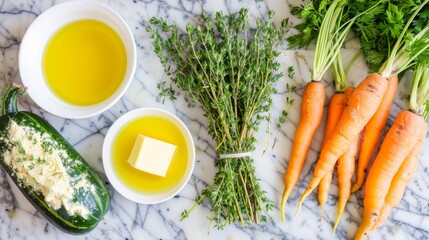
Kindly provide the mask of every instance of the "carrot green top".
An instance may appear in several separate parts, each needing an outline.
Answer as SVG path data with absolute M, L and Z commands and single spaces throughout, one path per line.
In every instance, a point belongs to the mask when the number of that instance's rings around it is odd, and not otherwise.
M 415 66 L 414 73 L 414 77 L 412 85 L 411 93 L 410 98 L 410 110 L 424 117 L 426 121 L 429 117 L 429 63 L 423 62 L 418 62 Z
M 347 77 L 351 67 L 360 55 L 361 51 L 358 49 L 353 57 L 349 63 L 346 70 L 344 72 L 344 67 L 343 67 L 341 54 L 339 51 L 332 65 L 333 72 L 336 92 L 344 92 L 347 86 Z
M 362 15 L 370 11 L 377 6 L 380 2 L 367 9 L 361 13 L 358 14 L 344 23 L 342 23 L 343 13 L 344 8 L 349 2 L 345 0 L 334 0 L 329 7 L 326 12 L 321 24 L 316 42 L 315 54 L 314 59 L 312 73 L 312 81 L 320 81 L 325 73 L 336 58 L 345 39 L 354 22 Z
M 387 59 L 378 71 L 383 77 L 388 78 L 392 76 L 396 75 L 404 71 L 414 64 L 414 60 L 421 54 L 425 52 L 429 47 L 429 25 L 426 25 L 421 31 L 416 34 L 412 34 L 409 28 L 411 25 L 414 19 L 420 11 L 429 1 L 429 0 L 425 0 L 414 12 L 403 29 L 401 33 L 389 55 Z

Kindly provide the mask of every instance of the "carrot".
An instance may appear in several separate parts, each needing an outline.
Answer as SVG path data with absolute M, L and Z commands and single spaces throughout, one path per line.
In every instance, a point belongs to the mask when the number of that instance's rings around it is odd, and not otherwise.
M 325 130 L 324 137 L 322 145 L 326 143 L 327 140 L 333 131 L 339 120 L 344 109 L 347 104 L 347 100 L 348 98 L 354 90 L 354 87 L 348 87 L 342 92 L 338 92 L 331 96 L 330 102 L 328 108 L 327 121 L 325 126 Z M 321 211 L 323 211 L 323 207 L 327 200 L 328 195 L 331 182 L 332 178 L 332 172 L 330 172 L 322 179 L 319 186 L 318 197 L 319 203 L 321 207 Z M 336 77 L 336 83 L 337 87 L 340 91 L 345 88 L 346 81 L 338 81 Z M 340 78 L 345 79 L 345 76 Z
M 395 175 L 392 182 L 387 195 L 383 206 L 381 210 L 380 215 L 370 231 L 372 231 L 381 225 L 386 219 L 391 211 L 401 200 L 405 191 L 406 186 L 411 180 L 418 165 L 419 157 L 427 131 L 428 126 L 424 123 L 421 127 L 421 133 L 416 144 L 414 146 L 409 154 L 401 165 L 398 171 Z
M 310 82 L 305 87 L 302 99 L 301 110 L 301 117 L 295 135 L 290 158 L 286 173 L 284 177 L 284 183 L 285 185 L 282 197 L 281 205 L 282 219 L 285 220 L 284 210 L 284 206 L 289 196 L 297 182 L 306 158 L 307 153 L 311 144 L 312 139 L 317 129 L 321 122 L 323 115 L 325 92 L 325 88 L 322 82 Z
M 345 106 L 347 105 L 347 98 L 345 93 L 337 92 L 331 96 L 330 102 L 328 108 L 327 120 L 325 128 L 324 139 L 322 144 L 325 144 L 327 140 L 333 131 L 333 130 L 337 124 Z M 327 200 L 328 195 L 332 177 L 332 171 L 323 178 L 319 187 L 318 196 L 319 203 L 322 209 Z
M 414 70 L 414 75 L 409 102 L 409 111 L 411 111 L 423 119 L 421 127 L 416 126 L 420 131 L 417 137 L 416 142 L 411 151 L 406 157 L 402 163 L 398 171 L 396 172 L 384 201 L 383 207 L 381 208 L 380 215 L 369 231 L 374 230 L 384 222 L 393 207 L 399 203 L 404 193 L 406 185 L 411 179 L 417 165 L 420 151 L 427 132 L 428 127 L 425 122 L 429 117 L 429 63 L 421 62 L 416 62 Z
M 352 142 L 347 150 L 338 160 L 337 166 L 338 176 L 338 186 L 339 190 L 338 197 L 338 207 L 337 218 L 334 225 L 333 232 L 337 229 L 338 224 L 346 206 L 346 204 L 350 196 L 351 183 L 355 167 L 355 157 L 358 149 L 359 137 L 358 135 Z
M 390 52 L 387 59 L 383 64 L 377 73 L 370 74 L 359 84 L 348 101 L 348 105 L 345 109 L 336 128 L 322 149 L 320 157 L 315 168 L 313 177 L 309 185 L 302 195 L 298 203 L 297 214 L 303 202 L 306 198 L 320 182 L 323 177 L 333 169 L 336 162 L 341 155 L 345 152 L 352 141 L 365 126 L 375 113 L 378 108 L 387 89 L 387 78 L 397 75 L 411 66 L 417 57 L 429 48 L 429 43 L 427 40 L 429 36 L 429 26 L 425 26 L 419 33 L 411 36 L 406 34 L 414 18 L 429 0 L 426 0 L 415 9 L 413 14 L 408 20 L 397 40 Z
M 320 210 L 322 216 L 324 206 L 326 203 L 328 198 L 330 186 L 332 181 L 332 176 L 333 172 L 328 172 L 325 177 L 323 177 L 320 183 L 318 191 L 318 199 L 320 206 Z
M 299 200 L 297 212 L 298 213 L 302 204 L 305 199 L 318 185 L 323 177 L 328 173 L 332 171 L 339 157 L 345 153 L 351 143 L 358 135 L 376 111 L 387 88 L 387 80 L 379 74 L 374 73 L 368 75 L 356 88 L 348 100 L 348 106 L 346 106 L 338 123 L 331 136 L 324 145 L 319 159 L 315 168 L 313 177 L 309 185 Z
M 346 152 L 338 160 L 337 168 L 338 170 L 338 186 L 339 190 L 338 197 L 338 207 L 337 218 L 334 224 L 333 233 L 337 228 L 338 224 L 346 206 L 346 204 L 349 199 L 350 195 L 350 191 L 352 184 L 351 182 L 355 168 L 355 157 L 358 149 L 359 137 L 358 135 L 350 145 Z
M 355 89 L 354 87 L 350 86 L 351 87 L 347 87 L 344 92 L 345 96 L 347 97 L 347 101 L 349 99 Z
M 337 217 L 333 229 L 334 233 L 336 229 L 347 202 L 350 196 L 351 192 L 351 183 L 355 167 L 355 157 L 357 153 L 359 140 L 359 136 L 357 136 L 352 142 L 349 147 L 347 151 L 342 155 L 338 161 L 337 166 L 338 176 L 339 192 L 339 196 Z
M 328 107 L 327 120 L 326 124 L 325 129 L 323 144 L 324 145 L 329 137 L 332 133 L 338 123 L 339 120 L 344 109 L 347 104 L 347 96 L 343 93 L 335 93 L 335 94 L 331 96 L 330 102 Z
M 339 193 L 339 197 L 337 218 L 334 224 L 333 232 L 335 232 L 341 216 L 344 210 L 346 204 L 350 196 L 351 181 L 352 179 L 355 167 L 355 157 L 358 149 L 359 137 L 358 135 L 352 142 L 346 152 L 342 155 L 338 161 L 337 166 L 338 175 Z M 354 87 L 348 87 L 344 93 L 348 99 L 351 95 L 354 90 Z
M 423 117 L 409 111 L 402 110 L 396 118 L 392 126 L 388 132 L 383 142 L 380 150 L 369 173 L 365 186 L 364 205 L 362 222 L 354 239 L 363 239 L 370 231 L 377 220 L 383 206 L 393 178 L 404 160 L 411 151 L 420 135 L 421 127 L 425 122 Z
M 327 140 L 330 136 L 338 123 L 339 120 L 347 103 L 348 98 L 354 90 L 354 87 L 350 87 L 346 88 L 347 82 L 347 76 L 353 64 L 357 59 L 360 54 L 360 50 L 357 50 L 354 56 L 347 67 L 346 71 L 344 71 L 342 61 L 341 52 L 338 53 L 335 60 L 332 65 L 332 70 L 333 70 L 336 93 L 333 95 L 331 97 L 328 109 L 327 120 L 325 128 L 325 132 L 322 146 Z M 332 172 L 330 172 L 323 177 L 319 186 L 318 196 L 321 212 L 323 215 L 323 207 L 327 200 L 328 195 L 330 186 L 332 179 Z
M 396 75 L 388 79 L 388 86 L 380 105 L 377 111 L 365 127 L 362 134 L 360 149 L 359 154 L 356 181 L 352 188 L 351 193 L 359 190 L 362 185 L 369 162 L 379 140 L 382 131 L 387 121 L 392 104 L 395 97 L 398 84 L 398 79 L 397 75 Z
M 356 17 L 348 21 L 344 24 L 340 24 L 345 4 L 342 0 L 334 0 L 327 10 L 320 26 L 316 44 L 313 66 L 311 74 L 312 82 L 307 85 L 318 85 L 317 90 L 311 90 L 308 95 L 304 93 L 302 105 L 302 112 L 301 119 L 296 131 L 288 166 L 284 179 L 284 190 L 282 195 L 281 206 L 282 219 L 285 220 L 284 206 L 298 179 L 301 171 L 310 145 L 315 132 L 321 122 L 323 115 L 325 92 L 324 85 L 320 83 L 323 76 L 337 56 L 344 41 Z
M 386 218 L 392 207 L 399 203 L 405 189 L 405 185 L 409 182 L 417 164 L 422 142 L 425 137 L 427 130 L 427 126 L 425 122 L 429 117 L 429 64 L 426 62 L 421 62 L 417 61 L 414 70 L 414 75 L 409 102 L 409 110 L 400 112 L 382 144 L 381 148 L 369 173 L 365 188 L 363 218 L 362 223 L 354 239 L 362 239 L 366 235 L 378 227 Z
M 377 3 L 363 12 L 356 15 L 343 24 L 341 20 L 343 16 L 343 9 L 346 4 L 346 1 L 334 0 L 326 11 L 319 29 L 314 56 L 312 75 L 312 81 L 320 81 L 327 70 L 337 57 L 349 31 L 358 17 L 376 7 L 380 2 Z M 289 195 L 292 190 L 287 185 L 288 178 L 298 179 L 297 173 L 291 176 L 293 177 L 285 176 L 285 190 L 284 190 L 281 204 L 282 216 L 284 220 L 284 205 Z M 378 89 L 377 86 L 385 86 L 382 84 L 378 84 L 372 83 L 368 86 L 377 90 L 381 90 L 384 94 L 385 88 Z M 321 178 L 324 177 L 326 172 L 322 175 L 318 181 L 319 184 Z M 331 138 L 329 138 L 326 145 L 333 145 L 328 143 Z M 298 167 L 295 169 L 302 169 L 302 165 Z M 332 171 L 333 168 L 328 168 L 327 171 Z M 379 92 L 375 91 L 375 95 L 379 94 Z M 362 93 L 362 91 L 357 91 L 357 93 Z M 362 127 L 365 125 L 367 120 L 365 118 L 365 123 Z M 286 174 L 287 176 L 289 172 L 289 168 Z M 291 182 L 295 185 L 297 182 Z M 339 156 L 346 151 L 344 150 Z M 366 95 L 374 95 L 370 93 Z M 311 128 L 306 131 L 311 131 Z

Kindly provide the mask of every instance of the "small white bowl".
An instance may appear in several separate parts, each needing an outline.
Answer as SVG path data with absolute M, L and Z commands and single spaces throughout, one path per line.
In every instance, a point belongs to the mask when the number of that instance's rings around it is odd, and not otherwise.
M 20 47 L 19 58 L 19 68 L 22 82 L 27 87 L 27 91 L 29 95 L 40 107 L 53 114 L 61 117 L 74 119 L 90 117 L 98 114 L 108 109 L 122 97 L 132 80 L 135 72 L 136 64 L 136 48 L 134 38 L 130 29 L 122 17 L 107 5 L 93 1 L 74 0 L 56 5 L 47 10 L 37 17 L 25 33 Z M 83 19 L 91 19 L 100 21 L 110 26 L 118 33 L 124 44 L 127 56 L 127 66 L 125 75 L 123 81 L 116 91 L 107 99 L 97 104 L 88 106 L 78 106 L 67 103 L 57 97 L 48 86 L 44 76 L 42 60 L 46 45 L 54 34 L 65 25 Z
M 144 204 L 154 204 L 166 201 L 176 195 L 180 191 L 181 191 L 188 181 L 192 174 L 195 163 L 195 146 L 191 134 L 183 122 L 171 113 L 157 108 L 141 108 L 129 112 L 117 119 L 107 132 L 103 144 L 102 156 L 104 169 L 109 181 L 116 190 L 117 191 L 126 198 L 134 202 Z M 156 194 L 145 194 L 132 189 L 122 182 L 116 172 L 112 163 L 112 145 L 116 137 L 122 128 L 129 123 L 146 116 L 153 116 L 162 118 L 174 124 L 181 132 L 186 142 L 188 153 L 187 167 L 183 176 L 172 188 Z

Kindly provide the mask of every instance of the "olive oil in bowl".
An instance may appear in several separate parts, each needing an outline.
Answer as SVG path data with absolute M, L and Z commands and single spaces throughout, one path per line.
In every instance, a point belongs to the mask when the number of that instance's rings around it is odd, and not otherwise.
M 104 140 L 102 153 L 103 168 L 110 183 L 121 195 L 134 202 L 145 204 L 155 204 L 166 201 L 174 196 L 184 188 L 191 176 L 195 165 L 195 148 L 193 139 L 191 133 L 183 122 L 173 114 L 158 108 L 139 108 L 126 113 L 117 119 L 112 125 L 107 132 Z M 136 143 L 136 139 L 139 134 L 165 142 L 169 143 L 176 146 L 175 152 L 164 177 L 150 174 L 140 170 L 128 162 L 130 156 L 135 157 L 132 153 Z M 156 154 L 145 155 L 145 161 L 157 160 L 162 154 Z M 157 151 L 164 151 L 157 148 Z M 144 143 L 141 147 L 142 150 Z
M 86 19 L 73 22 L 63 27 L 54 34 L 47 45 L 45 51 L 43 58 L 43 69 L 47 83 L 53 92 L 62 100 L 70 104 L 81 106 L 87 106 L 99 103 L 110 97 L 120 86 L 124 78 L 127 67 L 127 55 L 125 47 L 119 35 L 109 26 L 101 21 Z

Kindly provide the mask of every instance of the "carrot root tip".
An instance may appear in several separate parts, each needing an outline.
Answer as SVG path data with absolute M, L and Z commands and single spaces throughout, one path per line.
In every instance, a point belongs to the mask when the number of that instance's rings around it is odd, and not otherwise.
M 280 205 L 281 211 L 282 221 L 285 221 L 286 220 L 285 215 L 285 206 L 290 193 L 290 191 L 285 187 L 282 195 L 281 206 Z
M 297 209 L 295 213 L 295 216 L 297 216 L 300 211 L 301 207 L 302 204 L 304 199 L 301 198 L 303 197 L 301 197 L 298 203 L 298 205 Z
M 301 206 L 301 204 L 299 204 L 297 209 L 294 215 L 295 216 L 297 216 L 299 214 Z
M 333 231 L 331 232 L 335 233 L 337 227 L 341 218 L 342 212 L 343 211 L 339 212 L 338 211 L 338 215 L 335 222 L 333 227 Z

